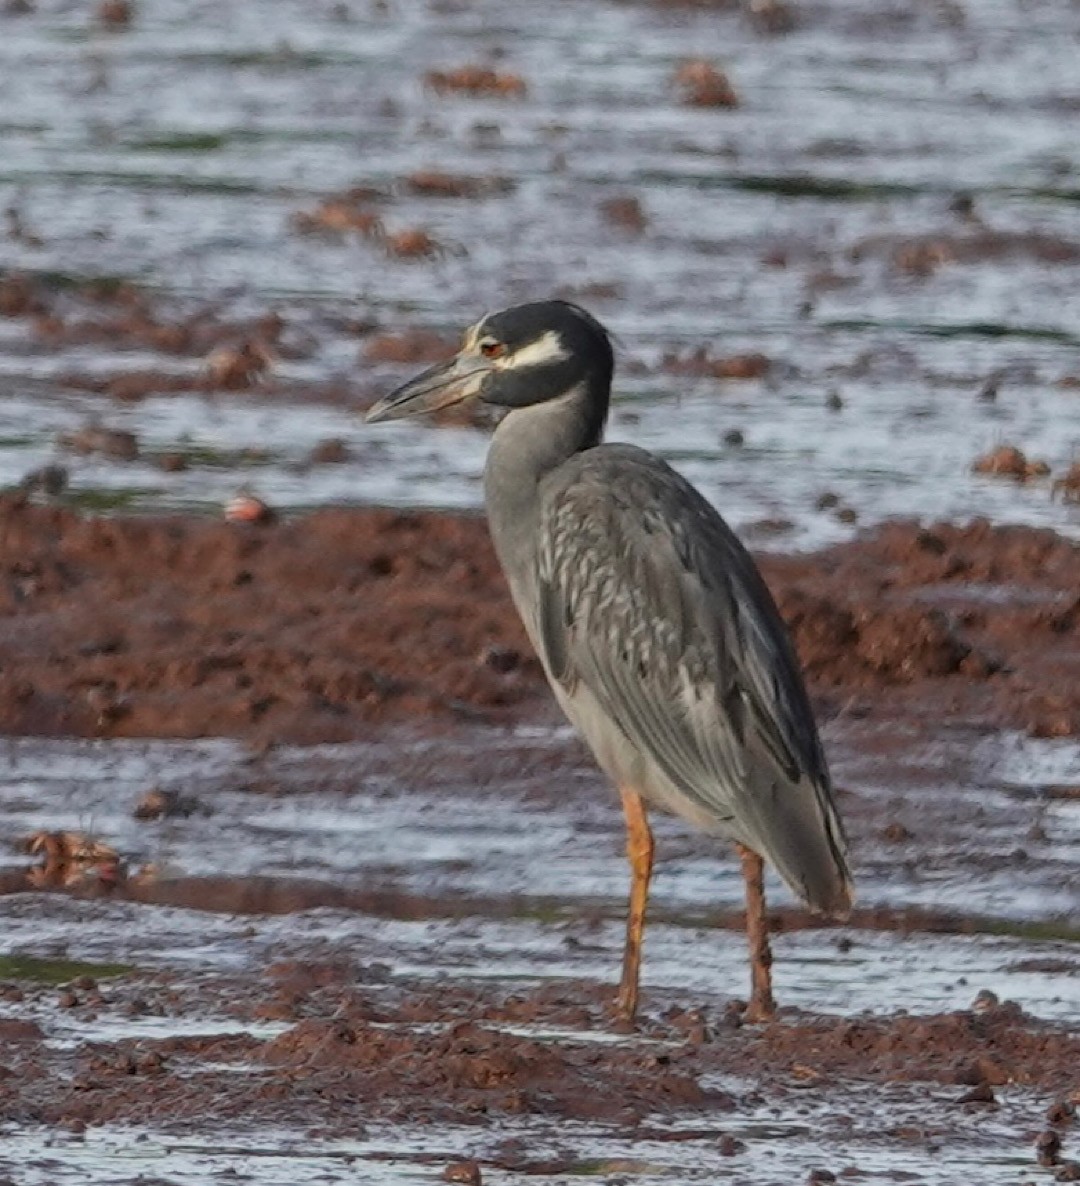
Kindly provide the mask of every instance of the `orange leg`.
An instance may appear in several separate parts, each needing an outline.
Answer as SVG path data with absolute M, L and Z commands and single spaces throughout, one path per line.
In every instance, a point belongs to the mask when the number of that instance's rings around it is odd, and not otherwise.
M 642 943 L 650 880 L 653 866 L 654 842 L 648 821 L 644 802 L 639 794 L 627 788 L 620 788 L 627 829 L 627 855 L 631 866 L 632 878 L 628 920 L 621 982 L 617 1002 L 617 1009 L 622 1019 L 629 1023 L 634 1021 L 637 1008 Z
M 772 957 L 769 940 L 764 893 L 764 862 L 758 854 L 739 843 L 737 849 L 740 855 L 745 882 L 747 903 L 746 922 L 750 953 L 752 986 L 751 998 L 745 1015 L 748 1022 L 755 1023 L 769 1020 L 774 1017 L 776 1008 L 772 992 L 772 979 L 771 975 Z

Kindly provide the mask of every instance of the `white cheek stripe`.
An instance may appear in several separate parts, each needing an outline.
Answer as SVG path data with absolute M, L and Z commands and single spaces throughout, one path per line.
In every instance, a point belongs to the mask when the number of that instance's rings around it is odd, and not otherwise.
M 496 368 L 506 370 L 540 366 L 566 360 L 570 356 L 564 348 L 558 331 L 548 330 L 540 338 L 515 352 L 497 361 Z

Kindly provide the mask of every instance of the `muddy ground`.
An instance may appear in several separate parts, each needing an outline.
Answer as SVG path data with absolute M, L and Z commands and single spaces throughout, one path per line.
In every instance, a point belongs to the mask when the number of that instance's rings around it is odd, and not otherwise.
M 802 656 L 832 756 L 860 870 L 861 901 L 846 927 L 823 927 L 774 886 L 781 1017 L 766 1028 L 741 1025 L 740 886 L 731 854 L 665 820 L 640 1031 L 621 1035 L 610 1010 L 625 880 L 615 799 L 555 714 L 476 516 L 335 509 L 262 525 L 151 517 L 99 518 L 15 496 L 0 507 L 4 603 L 2 701 L 10 767 L 2 825 L 12 853 L 0 878 L 15 958 L 0 964 L 5 1015 L 0 1102 L 12 1133 L 58 1132 L 65 1166 L 111 1167 L 129 1130 L 153 1134 L 185 1174 L 238 1168 L 220 1146 L 268 1133 L 261 1153 L 302 1178 L 309 1157 L 333 1178 L 386 1163 L 421 1182 L 472 1156 L 486 1180 L 513 1182 L 590 1172 L 612 1182 L 663 1171 L 690 1182 L 736 1165 L 746 1181 L 802 1180 L 811 1171 L 943 1181 L 966 1165 L 1014 1182 L 1020 1166 L 1036 1172 L 1036 1136 L 1061 1132 L 1065 1175 L 1077 1078 L 1077 663 L 1079 549 L 1054 533 L 1027 528 L 891 523 L 820 553 L 761 558 Z M 209 1113 L 221 1138 L 188 1142 Z
M 309 743 L 360 738 L 371 725 L 421 716 L 435 723 L 467 719 L 506 724 L 544 714 L 550 697 L 508 596 L 481 518 L 402 511 L 328 510 L 265 526 L 184 518 L 99 518 L 37 504 L 18 494 L 0 502 L 4 667 L 0 680 L 0 724 L 8 733 L 113 737 L 198 737 L 206 734 Z M 963 719 L 977 727 L 1013 727 L 1041 737 L 1069 737 L 1080 731 L 1080 548 L 1054 533 L 978 522 L 962 527 L 895 522 L 819 553 L 761 559 L 823 713 Z
M 0 1179 L 21 1185 L 220 1182 L 663 1182 L 1020 1184 L 1077 1179 L 1080 981 L 1078 318 L 1076 6 L 1039 0 L 506 4 L 485 0 L 385 3 L 10 0 L 0 6 L 0 952 Z M 356 412 L 452 345 L 484 310 L 553 293 L 582 301 L 618 335 L 613 435 L 662 452 L 703 489 L 755 549 L 798 643 L 851 833 L 860 897 L 846 925 L 823 925 L 770 881 L 780 1018 L 763 1029 L 739 1024 L 746 977 L 738 866 L 729 851 L 662 818 L 639 1033 L 620 1033 L 610 1014 L 627 885 L 618 803 L 555 710 L 509 604 L 478 514 L 484 418 L 366 428 Z M 256 498 L 276 512 L 266 523 L 224 522 Z

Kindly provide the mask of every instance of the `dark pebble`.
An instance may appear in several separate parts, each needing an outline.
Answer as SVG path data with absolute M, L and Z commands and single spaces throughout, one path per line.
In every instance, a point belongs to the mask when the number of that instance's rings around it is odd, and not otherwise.
M 349 461 L 351 454 L 347 443 L 339 438 L 329 438 L 319 442 L 314 446 L 309 455 L 309 461 L 313 464 L 341 464 Z
M 1071 1101 L 1066 1099 L 1052 1103 L 1047 1110 L 1047 1119 L 1051 1124 L 1060 1125 L 1072 1123 L 1076 1116 L 1076 1105 Z
M 1057 1165 L 1062 1146 L 1061 1136 L 1053 1130 L 1044 1130 L 1036 1139 L 1036 1156 L 1040 1165 L 1049 1166 Z
M 29 492 L 40 491 L 50 496 L 55 496 L 61 494 L 67 486 L 69 481 L 69 473 L 67 469 L 60 465 L 53 464 L 42 467 L 27 474 L 23 479 L 21 485 L 23 489 Z
M 990 1011 L 999 1007 L 1000 1003 L 1000 999 L 993 991 L 986 989 L 982 989 L 977 994 L 972 1006 L 973 1011 L 980 1012 Z
M 961 1096 L 958 1102 L 962 1104 L 976 1103 L 980 1104 L 997 1102 L 992 1088 L 989 1083 L 983 1082 L 978 1084 Z
M 963 218 L 972 218 L 975 214 L 975 204 L 973 196 L 970 194 L 961 192 L 955 195 L 951 200 L 948 207 L 950 212 Z
M 164 1060 L 161 1054 L 157 1051 L 152 1050 L 142 1054 L 138 1058 L 136 1062 L 136 1068 L 138 1072 L 145 1074 L 160 1074 L 164 1069 Z
M 480 658 L 483 665 L 500 674 L 507 674 L 517 669 L 521 661 L 521 655 L 516 649 L 492 645 L 482 652 Z

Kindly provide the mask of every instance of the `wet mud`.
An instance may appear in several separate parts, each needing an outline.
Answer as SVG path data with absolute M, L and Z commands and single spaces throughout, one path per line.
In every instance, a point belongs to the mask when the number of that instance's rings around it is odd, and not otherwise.
M 109 737 L 195 737 L 207 734 L 310 743 L 358 738 L 371 724 L 421 715 L 436 721 L 470 718 L 506 723 L 549 711 L 543 676 L 515 614 L 480 517 L 401 511 L 331 509 L 278 522 L 212 522 L 193 518 L 93 517 L 15 496 L 0 501 L 4 668 L 0 676 L 0 722 L 6 732 Z M 1073 736 L 1080 730 L 1080 547 L 1051 532 L 982 523 L 963 526 L 891 523 L 821 553 L 763 557 L 764 567 L 823 712 L 961 718 L 975 725 L 1021 728 L 1038 737 Z
M 915 1018 L 784 1020 L 765 1027 L 737 1027 L 737 1017 L 712 1025 L 681 1003 L 645 1023 L 642 1037 L 606 1041 L 611 1021 L 595 987 L 516 993 L 443 991 L 436 1000 L 364 989 L 348 966 L 279 964 L 267 970 L 261 992 L 246 1002 L 256 1031 L 260 1021 L 282 1022 L 275 1037 L 231 1033 L 87 1042 L 58 1058 L 28 1023 L 13 1023 L 9 1040 L 17 1057 L 5 1089 L 10 1119 L 54 1125 L 159 1122 L 166 1108 L 175 1127 L 214 1107 L 219 1121 L 318 1125 L 322 1136 L 347 1136 L 366 1120 L 490 1126 L 509 1116 L 556 1117 L 620 1127 L 630 1137 L 670 1119 L 716 1125 L 718 1137 L 739 1105 L 739 1094 L 719 1084 L 751 1081 L 758 1092 L 781 1088 L 821 1093 L 845 1082 L 936 1085 L 953 1107 L 996 1102 L 996 1090 L 1023 1089 L 1061 1104 L 1075 1091 L 1078 1039 L 1058 1027 L 1037 1023 L 1012 1003 Z M 56 994 L 62 1007 L 93 1022 L 95 1008 L 119 1006 L 123 992 L 84 976 L 79 987 Z M 176 1014 L 176 994 L 161 986 L 142 985 L 143 996 L 125 1006 Z M 20 1077 L 17 1070 L 30 1058 L 53 1064 L 54 1074 Z M 190 1071 L 199 1064 L 216 1064 L 195 1077 Z
M 1000 1186 L 1079 1179 L 1080 579 L 1077 449 L 1076 8 L 1057 4 L 581 3 L 509 10 L 488 0 L 420 5 L 35 3 L 0 6 L 0 807 L 0 1176 L 23 1184 L 216 1181 L 543 1182 L 969 1182 Z M 845 926 L 822 924 L 769 881 L 780 1017 L 765 1028 L 740 1024 L 746 976 L 738 861 L 717 844 L 662 818 L 639 1032 L 621 1033 L 611 1014 L 627 882 L 618 801 L 558 716 L 511 607 L 478 513 L 486 417 L 367 429 L 356 411 L 454 348 L 461 326 L 490 308 L 552 292 L 583 301 L 617 332 L 620 364 L 611 435 L 658 450 L 701 487 L 756 551 L 803 659 L 852 837 L 861 898 Z
M 660 859 L 646 946 L 643 1017 L 637 1034 L 621 1033 L 612 1009 L 627 880 L 618 803 L 573 737 L 526 714 L 514 725 L 421 719 L 381 725 L 353 744 L 262 749 L 227 741 L 9 740 L 0 832 L 12 847 L 0 875 L 0 911 L 12 956 L 0 957 L 0 1117 L 15 1137 L 47 1133 L 52 1174 L 108 1173 L 127 1132 L 141 1135 L 127 1157 L 205 1172 L 217 1133 L 217 1172 L 269 1155 L 300 1180 L 389 1172 L 420 1182 L 469 1157 L 491 1181 L 564 1180 L 586 1171 L 605 1181 L 656 1173 L 687 1182 L 737 1169 L 748 1181 L 772 1182 L 820 1169 L 913 1175 L 909 1180 L 950 1182 L 966 1166 L 1002 1183 L 1037 1169 L 1035 1136 L 1049 1129 L 1063 1140 L 1052 1171 L 1068 1172 L 1078 1057 L 1075 1029 L 1079 909 L 1075 873 L 1080 752 L 1072 739 L 1037 739 L 953 719 L 938 727 L 899 709 L 886 720 L 841 713 L 824 727 L 857 859 L 861 899 L 848 925 L 823 925 L 771 885 L 780 1019 L 765 1028 L 741 1024 L 747 972 L 736 855 L 662 817 L 656 820 Z

